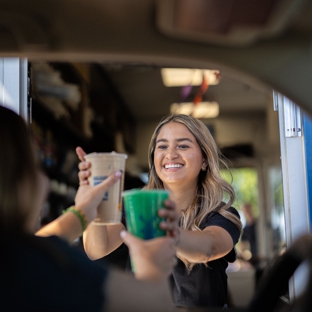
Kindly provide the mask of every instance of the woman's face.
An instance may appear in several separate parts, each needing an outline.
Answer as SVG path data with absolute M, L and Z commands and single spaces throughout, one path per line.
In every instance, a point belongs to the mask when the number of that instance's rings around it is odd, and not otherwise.
M 173 184 L 177 184 L 185 186 L 196 187 L 199 173 L 203 165 L 204 159 L 202 152 L 195 138 L 188 129 L 187 127 L 180 123 L 170 122 L 162 126 L 156 140 L 154 156 L 154 163 L 157 174 L 162 181 L 165 187 Z

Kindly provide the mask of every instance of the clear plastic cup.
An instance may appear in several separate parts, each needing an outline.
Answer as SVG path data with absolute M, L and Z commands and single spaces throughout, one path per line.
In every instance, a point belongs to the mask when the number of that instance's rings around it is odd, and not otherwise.
M 100 183 L 104 180 L 112 173 L 116 171 L 122 171 L 122 176 L 118 182 L 108 189 L 103 198 L 98 208 L 98 213 L 97 217 L 93 220 L 93 224 L 103 225 L 120 223 L 122 214 L 122 194 L 124 183 L 125 162 L 127 158 L 127 155 L 114 152 L 109 153 L 93 153 L 85 155 L 85 160 L 91 163 L 91 175 L 88 179 L 90 185 L 94 186 Z

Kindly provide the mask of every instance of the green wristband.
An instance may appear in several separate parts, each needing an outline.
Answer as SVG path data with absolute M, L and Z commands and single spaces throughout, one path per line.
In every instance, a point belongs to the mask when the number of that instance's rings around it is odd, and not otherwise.
M 82 232 L 84 232 L 87 227 L 88 223 L 85 215 L 79 210 L 77 210 L 75 206 L 72 206 L 67 209 L 63 211 L 63 215 L 64 214 L 68 212 L 71 212 L 75 214 L 78 218 L 80 221 L 82 229 Z

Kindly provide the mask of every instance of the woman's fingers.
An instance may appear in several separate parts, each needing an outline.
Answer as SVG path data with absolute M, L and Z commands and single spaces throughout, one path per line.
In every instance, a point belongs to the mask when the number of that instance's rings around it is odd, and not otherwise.
M 167 209 L 159 209 L 159 212 L 158 213 L 160 217 L 170 219 L 171 221 L 175 221 L 179 220 L 179 216 L 176 211 L 172 211 Z
M 177 241 L 179 240 L 179 236 L 180 232 L 178 231 L 180 231 L 179 227 L 174 224 L 166 222 L 161 222 L 159 226 L 160 226 L 161 229 L 167 232 L 169 236 L 173 237 Z
M 88 183 L 88 181 L 87 180 L 91 173 L 88 169 L 92 166 L 91 165 L 90 162 L 85 161 L 84 157 L 86 154 L 81 147 L 77 147 L 76 150 L 76 152 L 78 156 L 81 161 L 78 165 L 79 170 L 78 174 L 79 182 L 80 180 L 80 185 L 87 185 Z
M 167 230 L 169 231 L 174 230 L 178 227 L 174 224 L 166 221 L 162 221 L 161 223 L 160 221 L 160 226 L 163 230 Z
M 76 153 L 78 157 L 82 162 L 85 161 L 84 157 L 86 154 L 84 150 L 80 147 L 78 146 L 76 149 Z
M 168 200 L 165 200 L 164 204 L 167 209 L 171 210 L 175 210 L 175 204 L 172 200 L 166 199 Z
M 91 165 L 90 162 L 85 161 L 84 157 L 86 154 L 84 150 L 80 147 L 78 146 L 76 149 L 76 153 L 78 157 L 81 161 L 78 165 L 79 171 L 78 173 L 79 183 L 82 187 L 82 185 L 87 185 L 89 184 L 88 180 L 87 180 L 91 173 L 88 169 L 92 166 Z
M 89 185 L 89 184 L 88 180 L 83 180 L 79 182 L 80 187 L 81 186 L 85 185 Z
M 86 171 L 79 171 L 78 174 L 79 180 L 80 182 L 87 181 L 87 180 L 91 173 L 89 170 L 84 170 Z
M 171 236 L 176 238 L 177 239 L 179 235 L 179 224 L 180 216 L 177 211 L 175 205 L 175 203 L 170 200 L 166 200 L 164 204 L 165 204 L 166 209 L 160 209 L 158 213 L 160 217 L 161 217 L 167 220 L 160 223 L 160 228 L 166 231 Z
M 91 167 L 91 163 L 86 161 L 83 161 L 79 163 L 78 166 L 79 170 L 81 170 L 81 171 L 89 169 Z

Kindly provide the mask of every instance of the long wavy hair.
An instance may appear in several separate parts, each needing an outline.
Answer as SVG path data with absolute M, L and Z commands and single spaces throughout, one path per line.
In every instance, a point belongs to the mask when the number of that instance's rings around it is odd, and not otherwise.
M 221 164 L 224 168 L 228 168 L 210 132 L 205 124 L 199 120 L 190 116 L 181 114 L 167 116 L 162 119 L 156 128 L 152 136 L 148 150 L 149 172 L 149 180 L 146 189 L 164 189 L 163 183 L 156 173 L 154 162 L 154 155 L 157 137 L 162 127 L 170 122 L 180 123 L 187 127 L 196 139 L 197 142 L 208 165 L 206 171 L 200 171 L 198 178 L 198 183 L 195 197 L 191 205 L 182 212 L 182 217 L 180 225 L 182 229 L 197 231 L 201 231 L 200 225 L 206 215 L 211 212 L 216 211 L 236 225 L 240 232 L 242 231 L 242 224 L 239 218 L 227 210 L 233 203 L 235 199 L 235 194 L 231 185 L 221 177 L 220 172 Z M 183 258 L 179 257 L 184 263 L 190 271 L 195 264 L 190 262 Z M 227 202 L 223 202 L 224 194 L 228 194 L 229 198 Z
M 25 231 L 27 225 L 33 216 L 32 211 L 34 205 L 36 201 L 36 194 L 38 179 L 38 167 L 36 163 L 31 143 L 26 124 L 22 118 L 12 111 L 4 107 L 0 106 L 0 127 L 1 141 L 0 164 L 0 226 L 3 230 L 18 232 Z

